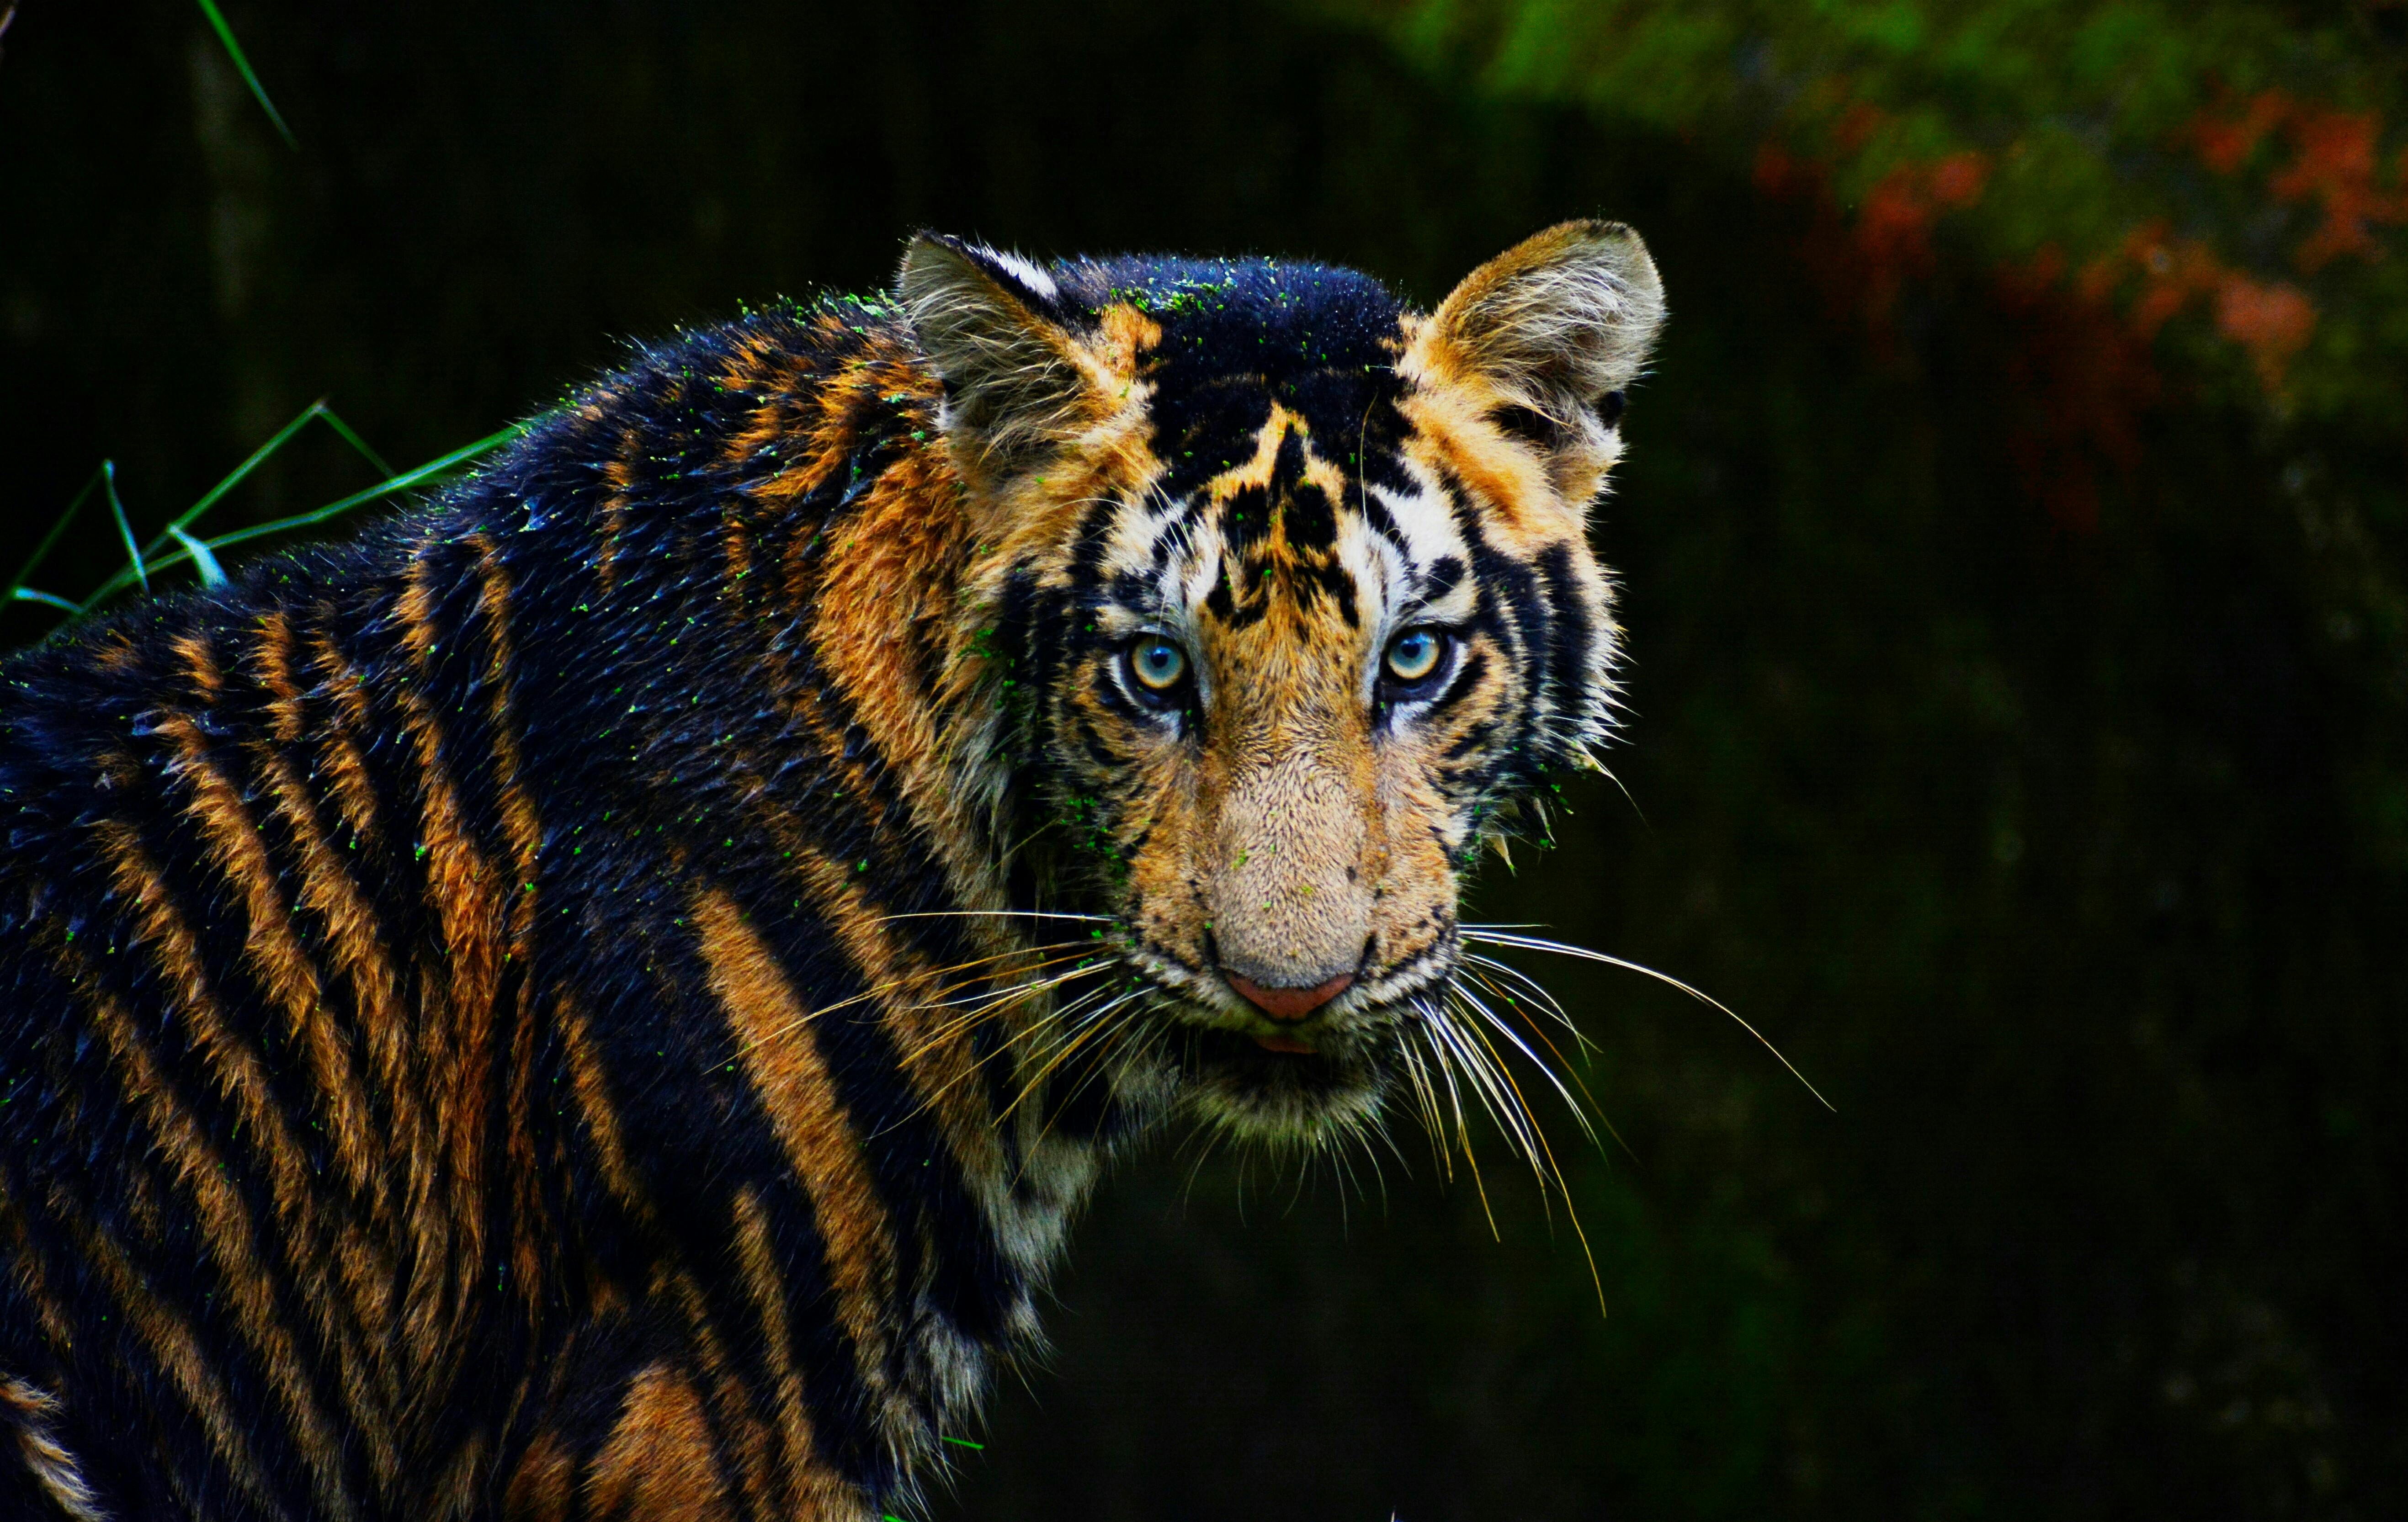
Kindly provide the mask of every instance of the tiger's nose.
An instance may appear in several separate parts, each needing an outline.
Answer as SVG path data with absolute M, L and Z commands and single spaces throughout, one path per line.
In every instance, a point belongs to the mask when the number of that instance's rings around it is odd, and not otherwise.
M 1312 988 L 1268 988 L 1242 975 L 1224 970 L 1224 975 L 1234 989 L 1274 1020 L 1299 1021 L 1337 998 L 1354 983 L 1354 974 L 1341 974 Z

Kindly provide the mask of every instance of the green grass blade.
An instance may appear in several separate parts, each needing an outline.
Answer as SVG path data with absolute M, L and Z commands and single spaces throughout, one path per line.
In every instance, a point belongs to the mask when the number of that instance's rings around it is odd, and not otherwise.
M 61 609 L 71 615 L 81 612 L 81 605 L 60 596 L 21 585 L 10 588 L 11 600 L 34 602 Z
M 171 528 L 169 533 L 194 563 L 204 587 L 215 588 L 226 584 L 227 577 L 208 545 L 180 529 Z
M 297 141 L 264 90 L 232 30 L 214 0 L 196 0 L 199 6 L 251 93 L 289 147 L 297 151 Z
M 83 504 L 103 482 L 104 471 L 96 470 L 85 485 L 75 496 L 28 559 L 19 569 L 9 582 L 8 594 L 14 600 L 24 588 L 26 581 L 39 566 L 77 517 Z
M 220 551 L 261 538 L 321 524 L 383 498 L 402 492 L 509 442 L 526 430 L 527 424 L 512 425 L 402 474 L 313 510 L 217 535 L 205 542 L 207 549 Z M 94 594 L 94 602 L 131 584 L 122 572 Z M 192 560 L 190 554 L 180 549 L 159 560 L 157 567 L 163 569 Z
M 394 469 L 335 412 L 323 405 L 322 398 L 317 405 L 318 415 L 340 436 L 378 470 L 380 476 L 388 478 L 396 475 Z
M 175 519 L 149 548 L 154 554 L 165 550 L 174 531 L 186 530 L 280 449 L 309 421 L 325 411 L 322 399 L 307 407 L 262 445 L 186 511 Z
M 108 497 L 118 531 L 130 561 L 135 578 L 146 593 L 149 590 L 148 572 L 142 551 L 136 542 L 125 510 L 115 487 L 113 460 L 104 460 L 102 467 Z

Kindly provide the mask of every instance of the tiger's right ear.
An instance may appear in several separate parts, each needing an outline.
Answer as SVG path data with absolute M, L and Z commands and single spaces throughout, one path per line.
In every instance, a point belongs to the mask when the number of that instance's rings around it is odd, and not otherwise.
M 924 232 L 911 240 L 901 265 L 896 287 L 912 328 L 946 391 L 941 423 L 965 468 L 974 476 L 991 476 L 1024 464 L 1093 423 L 1107 411 L 1098 357 L 1063 323 L 1054 281 L 1030 261 L 947 236 Z
M 1661 280 L 1639 235 L 1620 223 L 1577 220 L 1550 228 L 1490 261 L 1464 279 L 1420 329 L 1403 366 L 1418 382 L 1439 388 L 1545 454 L 1558 485 L 1572 498 L 1586 502 L 1620 451 L 1619 426 L 1624 391 L 1641 373 L 1666 314 Z

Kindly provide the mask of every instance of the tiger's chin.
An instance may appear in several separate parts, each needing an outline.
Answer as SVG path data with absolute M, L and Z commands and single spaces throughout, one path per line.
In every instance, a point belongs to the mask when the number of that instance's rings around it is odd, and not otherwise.
M 1389 1084 L 1385 1069 L 1366 1041 L 1324 1039 L 1315 1048 L 1278 1050 L 1243 1032 L 1210 1025 L 1182 1023 L 1168 1045 L 1182 1112 L 1235 1139 L 1278 1145 L 1316 1145 L 1362 1131 L 1377 1122 Z

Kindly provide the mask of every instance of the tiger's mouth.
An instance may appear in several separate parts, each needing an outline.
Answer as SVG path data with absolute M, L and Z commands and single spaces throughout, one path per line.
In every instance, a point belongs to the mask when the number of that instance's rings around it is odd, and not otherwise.
M 1371 1043 L 1327 1043 L 1295 1053 L 1268 1048 L 1254 1038 L 1212 1027 L 1189 1026 L 1179 1032 L 1175 1046 L 1185 1107 L 1191 1115 L 1229 1132 L 1262 1142 L 1312 1142 L 1376 1116 L 1390 1081 L 1387 1067 Z
M 1138 1059 L 1150 1062 L 1157 1089 L 1167 1080 L 1178 1105 L 1195 1117 L 1240 1136 L 1268 1142 L 1314 1143 L 1375 1121 L 1400 1075 L 1405 1031 L 1444 987 L 1453 970 L 1449 948 L 1441 945 L 1358 983 L 1323 1007 L 1298 1020 L 1276 1020 L 1241 998 L 1221 979 L 1145 946 L 1131 947 L 1123 965 L 1151 989 L 1138 1018 L 1146 1025 L 1145 1039 L 1130 1044 Z

